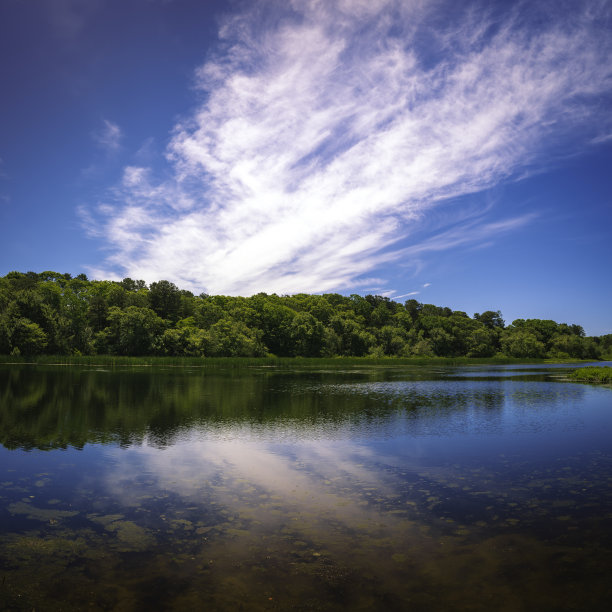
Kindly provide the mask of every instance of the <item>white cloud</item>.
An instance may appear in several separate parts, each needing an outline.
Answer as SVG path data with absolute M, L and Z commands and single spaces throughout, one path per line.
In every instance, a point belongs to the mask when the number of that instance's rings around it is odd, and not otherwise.
M 612 133 L 608 133 L 610 134 L 603 134 L 596 137 L 590 142 L 593 144 L 600 144 L 608 142 L 612 140 Z
M 197 72 L 196 83 L 205 95 L 193 116 L 177 125 L 167 154 L 174 178 L 155 183 L 145 168 L 127 168 L 114 205 L 104 207 L 99 221 L 114 252 L 98 270 L 108 276 L 119 273 L 150 281 L 167 278 L 186 288 L 229 294 L 316 292 L 356 287 L 372 270 L 406 257 L 490 239 L 530 221 L 529 215 L 498 222 L 470 222 L 460 230 L 448 230 L 424 243 L 401 248 L 417 224 L 439 201 L 483 190 L 505 180 L 545 167 L 548 153 L 571 152 L 611 130 L 602 120 L 601 97 L 611 91 L 610 40 L 600 2 L 568 2 L 548 8 L 552 13 L 536 16 L 528 5 L 492 16 L 479 9 L 456 11 L 443 22 L 449 3 L 340 0 L 329 2 L 295 0 L 289 4 L 257 1 L 247 12 L 228 18 L 220 29 L 221 47 Z
M 531 222 L 537 217 L 537 213 L 529 213 L 524 215 L 495 222 L 486 223 L 478 220 L 473 220 L 448 230 L 441 232 L 429 239 L 397 251 L 393 254 L 397 257 L 415 256 L 428 252 L 443 251 L 455 247 L 477 243 L 484 243 L 488 237 L 515 230 Z M 431 283 L 425 283 L 423 287 L 428 287 Z
M 397 300 L 408 297 L 414 296 L 420 294 L 420 291 L 412 291 L 401 295 L 397 295 L 391 296 L 393 300 Z
M 233 514 L 258 512 L 257 519 L 266 525 L 277 520 L 267 509 L 260 510 L 261 498 L 240 491 L 239 483 L 247 483 L 261 493 L 272 495 L 280 503 L 299 508 L 305 521 L 342 523 L 347 526 L 369 524 L 380 527 L 393 525 L 406 518 L 373 508 L 366 504 L 350 503 L 331 486 L 321 486 L 324 481 L 354 484 L 356 501 L 363 501 L 365 489 L 375 487 L 379 497 L 392 495 L 395 490 L 391 481 L 372 465 L 372 452 L 366 447 L 343 440 L 341 431 L 332 445 L 326 439 L 332 432 L 319 432 L 315 426 L 309 433 L 323 436 L 322 441 L 302 437 L 296 445 L 295 430 L 284 437 L 280 427 L 271 427 L 272 435 L 282 435 L 274 441 L 276 452 L 271 452 L 269 445 L 243 430 L 246 439 L 233 439 L 237 432 L 226 427 L 225 437 L 202 436 L 198 439 L 183 439 L 181 443 L 167 447 L 162 452 L 147 445 L 125 449 L 120 454 L 110 451 L 117 469 L 105 475 L 105 484 L 110 494 L 123 505 L 136 505 L 143 492 L 138 477 L 145 472 L 156 479 L 156 487 L 173 493 L 192 503 L 199 503 L 204 497 L 216 505 L 230 508 Z M 277 446 L 285 440 L 291 441 L 291 456 L 284 456 Z M 382 456 L 381 460 L 391 466 L 396 464 L 395 458 Z M 416 442 L 410 451 L 418 457 L 420 444 Z M 267 432 L 258 431 L 259 436 L 267 437 Z M 235 506 L 239 501 L 242 509 Z
M 104 119 L 101 127 L 92 134 L 92 136 L 97 145 L 108 152 L 112 152 L 117 150 L 120 148 L 121 140 L 123 135 L 119 126 L 111 121 Z

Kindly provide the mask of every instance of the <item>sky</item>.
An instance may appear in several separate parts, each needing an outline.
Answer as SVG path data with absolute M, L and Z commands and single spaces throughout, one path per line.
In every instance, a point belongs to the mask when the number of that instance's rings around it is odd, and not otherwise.
M 517 318 L 542 318 L 582 325 L 591 336 L 612 331 L 612 0 L 465 1 L 417 0 L 0 0 L 0 275 L 12 270 L 86 273 L 90 279 L 166 279 L 197 294 L 313 293 L 380 294 L 401 302 L 411 298 L 469 313 L 500 309 L 507 324 Z

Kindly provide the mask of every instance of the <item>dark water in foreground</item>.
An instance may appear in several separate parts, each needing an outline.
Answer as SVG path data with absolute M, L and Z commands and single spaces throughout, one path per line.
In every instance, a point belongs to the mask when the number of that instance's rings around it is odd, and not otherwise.
M 0 366 L 0 610 L 61 610 L 609 610 L 612 589 L 612 389 L 562 382 L 563 367 L 351 368 L 345 371 L 256 369 L 224 370 Z

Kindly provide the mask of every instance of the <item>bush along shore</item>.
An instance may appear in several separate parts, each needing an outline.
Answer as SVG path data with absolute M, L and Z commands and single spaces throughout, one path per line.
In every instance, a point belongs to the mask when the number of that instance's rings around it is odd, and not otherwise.
M 604 384 L 612 384 L 612 367 L 606 366 L 586 366 L 586 367 L 578 369 L 570 374 L 570 379 L 577 381 Z
M 164 279 L 147 285 L 144 281 L 126 278 L 121 281 L 90 280 L 83 274 L 76 276 L 47 271 L 43 272 L 11 272 L 0 279 L 0 354 L 18 361 L 47 356 L 95 356 L 113 359 L 132 357 L 165 359 L 198 358 L 280 359 L 302 357 L 333 358 L 406 359 L 412 363 L 436 358 L 494 360 L 596 360 L 609 357 L 612 352 L 612 334 L 588 338 L 580 325 L 537 319 L 517 319 L 507 326 L 499 310 L 487 310 L 472 315 L 412 299 L 400 303 L 379 295 L 301 294 L 283 296 L 261 293 L 248 297 L 195 295 Z

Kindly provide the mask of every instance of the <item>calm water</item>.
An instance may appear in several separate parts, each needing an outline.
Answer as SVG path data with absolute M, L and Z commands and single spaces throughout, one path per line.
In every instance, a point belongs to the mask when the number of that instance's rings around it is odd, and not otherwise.
M 127 368 L 0 366 L 0 609 L 17 610 L 561 610 L 609 610 L 612 586 L 612 389 L 563 382 L 564 367 L 352 368 L 341 371 L 324 370 Z

